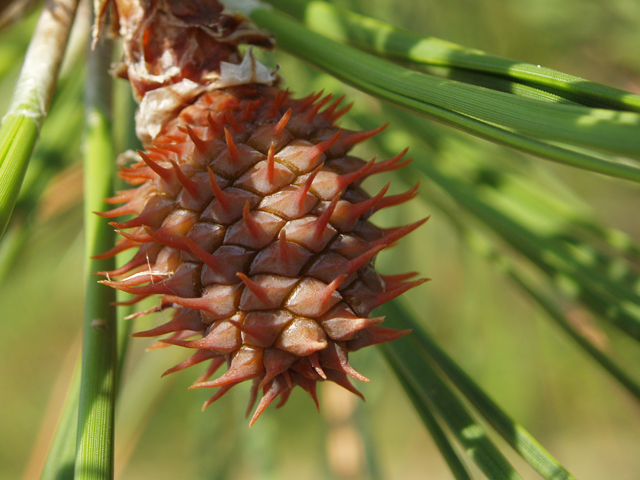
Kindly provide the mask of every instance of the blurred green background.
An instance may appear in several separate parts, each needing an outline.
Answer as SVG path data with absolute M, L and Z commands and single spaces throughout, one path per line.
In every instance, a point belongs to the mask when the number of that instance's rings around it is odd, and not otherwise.
M 448 479 L 452 476 L 388 366 L 375 348 L 353 354 L 353 365 L 373 382 L 358 385 L 368 402 L 356 402 L 337 388 L 320 386 L 320 415 L 302 389 L 297 389 L 283 410 L 268 409 L 250 431 L 244 417 L 248 388 L 237 387 L 202 414 L 199 408 L 210 392 L 185 390 L 199 372 L 187 372 L 160 380 L 160 373 L 188 355 L 178 347 L 145 353 L 149 340 L 132 340 L 118 410 L 116 448 L 117 478 L 264 479 Z M 576 478 L 634 480 L 640 476 L 640 405 L 585 354 L 493 266 L 467 249 L 443 213 L 418 200 L 380 213 L 374 219 L 381 226 L 396 226 L 433 214 L 428 224 L 379 257 L 378 270 L 388 274 L 417 270 L 434 280 L 404 295 L 408 304 L 456 361 L 514 418 L 527 428 Z M 82 115 L 82 40 L 75 38 L 76 62 L 67 65 L 49 120 L 44 127 L 26 185 L 41 185 L 42 197 L 22 195 L 10 234 L 25 233 L 16 244 L 16 258 L 0 248 L 0 309 L 3 321 L 0 348 L 0 479 L 37 478 L 79 353 L 83 303 L 83 268 L 80 155 Z M 408 29 L 511 58 L 545 66 L 640 94 L 640 3 L 630 0 L 483 0 L 416 1 L 354 0 L 334 3 Z M 462 161 L 478 156 L 495 166 L 524 164 L 577 205 L 588 205 L 604 223 L 627 232 L 637 243 L 640 239 L 639 190 L 631 184 L 516 154 L 508 150 L 452 131 L 432 122 L 421 120 L 439 146 L 425 155 Z M 342 124 L 355 129 L 363 116 L 387 123 L 387 107 L 278 51 L 264 56 L 265 63 L 280 64 L 284 84 L 300 96 L 322 89 L 339 94 L 345 91 L 356 106 Z M 0 35 L 0 112 L 6 109 L 36 17 L 34 13 L 22 23 L 5 29 Z M 632 365 L 640 359 L 635 345 L 625 339 L 611 339 L 611 332 L 579 310 L 575 318 L 602 347 L 619 352 Z M 123 147 L 128 126 L 126 83 L 119 80 L 115 126 Z M 392 124 L 387 131 L 386 144 L 397 145 L 397 151 L 412 139 Z M 517 456 L 508 456 L 525 478 L 539 478 Z M 150 317 L 134 321 L 135 331 L 157 324 L 163 319 Z M 402 176 L 392 174 L 392 194 L 407 190 Z M 354 151 L 366 159 L 377 153 L 370 143 Z M 377 192 L 388 178 L 369 181 L 370 192 Z

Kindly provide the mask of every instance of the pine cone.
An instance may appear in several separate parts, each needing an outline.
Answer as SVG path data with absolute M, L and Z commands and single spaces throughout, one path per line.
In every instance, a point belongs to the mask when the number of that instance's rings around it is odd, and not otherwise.
M 297 100 L 275 87 L 254 83 L 204 92 L 162 125 L 158 134 L 148 138 L 139 163 L 121 168 L 120 177 L 136 187 L 106 201 L 125 204 L 102 215 L 111 218 L 134 213 L 132 220 L 111 223 L 124 238 L 103 258 L 131 248 L 139 249 L 130 262 L 114 271 L 104 272 L 106 284 L 137 296 L 131 303 L 155 294 L 162 295 L 161 305 L 150 311 L 175 308 L 173 319 L 166 324 L 133 336 L 146 337 L 171 334 L 160 342 L 195 349 L 194 355 L 164 373 L 171 373 L 208 360 L 211 366 L 190 388 L 218 388 L 204 408 L 242 381 L 254 380 L 248 413 L 262 390 L 262 397 L 251 421 L 251 425 L 278 395 L 283 406 L 294 386 L 303 387 L 317 404 L 316 382 L 330 380 L 361 396 L 347 377 L 369 381 L 348 364 L 348 353 L 369 345 L 390 341 L 408 333 L 378 326 L 384 318 L 367 318 L 373 309 L 426 280 L 406 281 L 414 275 L 380 276 L 373 267 L 377 253 L 421 225 L 426 219 L 404 227 L 379 229 L 367 220 L 378 209 L 396 205 L 414 197 L 417 187 L 403 194 L 385 197 L 388 185 L 372 198 L 359 185 L 370 175 L 400 168 L 410 161 L 401 161 L 406 151 L 383 162 L 366 161 L 347 155 L 351 147 L 385 128 L 358 133 L 339 129 L 334 122 L 350 108 L 339 109 L 342 97 L 332 102 L 332 95 L 317 94 Z M 142 81 L 133 82 L 142 97 L 150 88 Z M 215 380 L 207 380 L 226 362 L 228 370 Z

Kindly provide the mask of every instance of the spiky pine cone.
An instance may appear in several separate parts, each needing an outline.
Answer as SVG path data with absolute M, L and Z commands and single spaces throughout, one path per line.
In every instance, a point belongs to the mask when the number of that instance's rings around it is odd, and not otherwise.
M 203 406 L 207 407 L 241 381 L 254 380 L 248 413 L 261 390 L 263 394 L 251 424 L 278 395 L 283 406 L 295 384 L 308 391 L 317 405 L 316 382 L 330 380 L 361 396 L 347 378 L 369 381 L 348 364 L 348 353 L 373 344 L 389 341 L 407 333 L 378 326 L 384 318 L 367 318 L 374 308 L 424 281 L 405 282 L 413 275 L 379 276 L 373 265 L 378 252 L 421 225 L 425 220 L 403 227 L 380 230 L 367 220 L 376 210 L 401 203 L 413 197 L 417 187 L 403 194 L 385 197 L 388 185 L 372 198 L 359 186 L 368 176 L 402 167 L 405 152 L 382 162 L 366 162 L 348 155 L 349 148 L 385 128 L 364 132 L 342 131 L 334 123 L 349 107 L 338 110 L 341 100 L 319 94 L 296 100 L 276 87 L 253 83 L 200 93 L 195 102 L 179 110 L 146 145 L 138 163 L 121 169 L 120 176 L 134 187 L 106 201 L 125 204 L 102 215 L 111 218 L 134 213 L 132 220 L 112 223 L 124 238 L 103 258 L 134 247 L 139 250 L 127 264 L 111 272 L 100 272 L 108 278 L 103 283 L 135 295 L 131 303 L 155 294 L 162 295 L 161 305 L 151 310 L 176 309 L 171 322 L 133 336 L 144 337 L 171 334 L 160 342 L 196 350 L 190 358 L 168 370 L 166 374 L 209 360 L 210 366 L 191 388 L 219 388 Z M 129 76 L 140 97 L 154 87 L 133 79 L 136 69 L 129 68 Z M 143 4 L 145 15 L 158 21 L 167 17 L 171 3 L 160 17 L 150 8 L 165 4 Z M 215 380 L 207 380 L 226 362 L 229 369 Z M 174 50 L 184 54 L 180 34 L 176 32 Z M 124 0 L 119 5 L 120 13 L 131 6 Z M 130 41 L 131 51 L 139 47 Z

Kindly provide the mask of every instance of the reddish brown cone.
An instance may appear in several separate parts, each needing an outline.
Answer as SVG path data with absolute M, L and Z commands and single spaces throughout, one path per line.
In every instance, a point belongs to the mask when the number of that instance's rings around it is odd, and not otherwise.
M 341 131 L 334 123 L 344 111 L 338 110 L 341 98 L 330 104 L 331 95 L 316 94 L 297 101 L 275 86 L 251 83 L 203 92 L 163 121 L 157 134 L 147 139 L 138 163 L 121 171 L 121 177 L 136 187 L 108 201 L 125 204 L 103 215 L 110 218 L 133 213 L 135 218 L 113 223 L 124 237 L 107 255 L 138 246 L 139 251 L 127 265 L 105 274 L 105 283 L 142 298 L 154 294 L 162 295 L 162 306 L 176 309 L 171 322 L 135 336 L 170 335 L 161 342 L 196 350 L 190 358 L 164 373 L 171 373 L 210 360 L 211 367 L 191 388 L 218 388 L 205 407 L 242 381 L 254 381 L 252 404 L 259 389 L 263 393 L 251 422 L 279 395 L 281 407 L 296 384 L 308 392 L 317 403 L 315 390 L 317 381 L 333 381 L 359 395 L 347 377 L 369 381 L 348 363 L 348 352 L 373 344 L 392 340 L 406 333 L 377 326 L 383 318 L 368 318 L 373 308 L 423 282 L 404 282 L 406 276 L 394 276 L 386 283 L 374 269 L 376 254 L 423 223 L 385 230 L 375 227 L 368 219 L 375 211 L 404 202 L 414 196 L 415 188 L 404 194 L 385 197 L 388 185 L 372 198 L 359 185 L 372 174 L 402 167 L 404 153 L 388 160 L 366 162 L 348 155 L 349 149 L 383 129 L 362 132 Z M 139 79 L 135 84 L 139 97 L 155 88 Z M 229 43 L 224 43 L 225 62 L 237 58 Z M 224 362 L 228 370 L 214 380 L 208 380 Z M 207 64 L 209 70 L 216 71 L 214 63 Z M 190 79 L 201 78 L 191 72 Z

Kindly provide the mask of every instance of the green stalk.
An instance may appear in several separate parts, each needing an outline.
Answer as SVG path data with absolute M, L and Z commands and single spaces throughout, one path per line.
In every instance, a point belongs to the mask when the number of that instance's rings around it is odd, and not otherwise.
M 11 104 L 0 128 L 0 238 L 4 232 L 14 207 L 40 129 L 48 111 L 56 87 L 56 83 L 74 16 L 77 8 L 78 0 L 49 0 L 44 7 L 28 50 Z
M 440 66 L 480 73 L 487 78 L 500 77 L 525 84 L 584 104 L 640 112 L 640 96 L 540 66 L 517 61 L 461 46 L 451 42 L 432 37 L 426 37 L 318 0 L 267 0 L 270 4 L 304 22 L 310 29 L 343 43 L 347 43 L 379 55 L 417 64 Z
M 78 428 L 78 407 L 80 388 L 80 373 L 81 363 L 79 358 L 74 379 L 71 386 L 58 427 L 41 476 L 41 480 L 73 480 L 75 461 L 77 432 Z M 117 343 L 118 367 L 116 377 L 118 382 L 116 392 L 120 392 L 121 371 L 123 366 L 131 323 L 123 319 L 130 311 L 130 307 L 118 307 Z M 56 144 L 49 149 L 56 151 L 69 142 L 60 139 L 65 130 L 54 134 Z M 63 113 L 52 111 L 51 121 L 54 114 L 61 116 L 60 121 L 65 114 L 69 119 L 69 113 L 66 109 Z M 73 83 L 77 79 L 84 80 L 84 73 L 72 74 Z M 116 257 L 116 262 L 121 263 L 118 257 L 127 255 L 125 253 Z M 45 128 L 52 127 L 50 121 Z M 116 292 L 117 297 L 122 292 Z M 0 282 L 2 277 L 0 268 Z
M 79 359 L 75 372 L 58 426 L 41 475 L 40 480 L 73 480 L 75 463 L 78 422 L 78 408 L 80 389 L 80 377 L 81 363 Z M 118 314 L 117 333 L 117 361 L 118 367 L 116 377 L 117 381 L 116 394 L 120 392 L 121 377 L 131 324 L 129 320 L 123 320 L 124 315 Z M 123 314 L 131 309 L 129 307 L 119 307 Z
M 250 14 L 253 20 L 276 34 L 281 46 L 345 82 L 395 105 L 414 111 L 488 140 L 561 163 L 640 183 L 640 168 L 613 162 L 551 145 L 536 139 L 555 140 L 640 158 L 639 114 L 629 112 L 617 112 L 536 101 L 457 82 L 438 78 L 403 68 L 328 39 L 305 28 L 301 24 L 271 10 L 257 9 Z
M 93 259 L 88 262 L 82 364 L 82 374 L 79 407 L 75 478 L 83 480 L 106 480 L 114 478 L 114 412 L 117 360 L 117 334 L 115 308 L 112 304 L 115 300 L 115 290 L 98 283 L 92 274 L 97 271 L 110 270 L 116 266 L 113 258 L 104 260 Z M 107 207 L 103 199 L 113 195 L 112 181 L 115 167 L 111 130 L 111 79 L 107 72 L 111 57 L 111 44 L 101 44 L 90 54 L 87 87 L 85 178 L 85 234 L 86 256 L 91 257 L 112 247 L 114 243 L 114 233 L 105 221 L 95 215 L 93 211 L 104 211 Z

